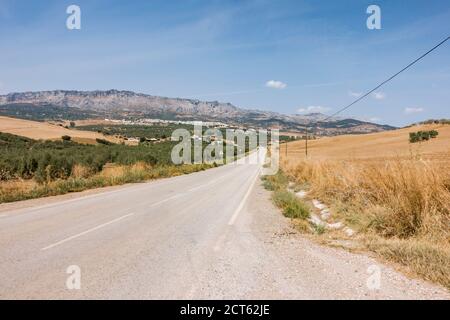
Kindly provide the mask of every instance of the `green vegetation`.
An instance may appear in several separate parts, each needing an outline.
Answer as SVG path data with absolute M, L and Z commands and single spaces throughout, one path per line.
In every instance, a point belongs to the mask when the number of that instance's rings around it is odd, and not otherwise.
M 410 143 L 414 143 L 422 141 L 427 141 L 431 138 L 436 138 L 438 135 L 438 131 L 434 130 L 429 130 L 431 131 L 426 131 L 410 132 L 409 135 L 409 139 Z
M 98 138 L 100 145 L 83 145 L 72 142 L 68 136 L 61 141 L 38 141 L 8 134 L 0 133 L 0 180 L 9 180 L 17 178 L 28 179 L 34 179 L 41 183 L 59 179 L 66 179 L 71 176 L 74 165 L 81 165 L 93 174 L 100 172 L 105 164 L 110 163 L 121 165 L 130 165 L 140 162 L 153 165 L 157 164 L 164 165 L 171 164 L 170 154 L 175 143 L 171 142 L 142 146 L 134 146 L 116 145 Z
M 431 119 L 421 122 L 417 123 L 420 124 L 426 125 L 429 124 L 444 124 L 449 125 L 450 123 L 450 119 Z
M 96 142 L 99 144 L 106 145 L 112 145 L 115 144 L 109 141 L 104 139 L 96 138 Z
M 299 219 L 307 219 L 310 214 L 310 210 L 308 206 L 300 199 L 296 197 L 293 193 L 287 190 L 288 184 L 288 178 L 280 171 L 276 175 L 268 176 L 263 177 L 263 184 L 266 189 L 274 192 L 272 198 L 276 206 L 280 208 L 285 216 L 290 218 Z
M 312 227 L 314 231 L 317 235 L 321 235 L 325 233 L 326 229 L 325 225 L 321 224 L 318 224 L 314 223 L 313 222 Z
M 178 142 L 166 141 L 154 144 L 148 143 L 142 143 L 137 146 L 130 146 L 122 144 L 115 144 L 102 139 L 97 139 L 98 145 L 86 145 L 73 142 L 70 136 L 65 136 L 59 141 L 39 141 L 0 132 L 0 203 L 61 194 L 95 188 L 142 181 L 190 173 L 217 166 L 218 164 L 174 165 L 171 160 L 171 153 L 173 148 Z M 225 161 L 232 161 L 227 158 L 225 153 Z M 208 144 L 203 141 L 203 148 Z M 224 145 L 224 154 L 226 149 Z M 235 147 L 235 156 L 237 151 Z
M 294 141 L 299 140 L 302 138 L 300 137 L 294 136 L 280 135 L 279 137 L 279 141 L 282 142 L 290 142 Z
M 280 170 L 277 174 L 273 175 L 264 176 L 263 179 L 263 186 L 268 190 L 273 191 L 284 190 L 287 188 L 288 184 L 288 178 L 283 174 L 282 174 Z
M 78 126 L 77 129 L 87 131 L 94 131 L 106 135 L 117 136 L 127 138 L 138 137 L 143 139 L 152 139 L 150 138 L 163 139 L 170 138 L 174 130 L 182 128 L 182 129 L 186 129 L 193 134 L 193 125 L 164 124 L 142 125 L 123 125 L 119 124 L 115 125 L 108 125 L 100 124 L 98 125 L 92 125 Z
M 293 193 L 286 190 L 276 190 L 273 195 L 273 201 L 278 207 L 282 209 L 284 216 L 291 218 L 300 219 L 304 219 L 308 218 L 310 214 L 309 209 L 305 203 L 296 197 Z

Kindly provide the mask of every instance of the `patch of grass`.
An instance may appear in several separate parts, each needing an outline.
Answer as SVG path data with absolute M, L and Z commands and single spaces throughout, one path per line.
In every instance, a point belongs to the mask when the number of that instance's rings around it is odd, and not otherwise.
M 408 267 L 416 274 L 427 280 L 439 283 L 450 289 L 450 251 L 449 247 L 419 239 L 412 240 L 398 239 L 385 239 L 378 237 L 369 237 L 366 243 L 368 248 L 376 252 L 387 259 Z
M 283 190 L 287 188 L 289 182 L 287 177 L 279 170 L 277 174 L 264 176 L 262 179 L 264 188 L 270 191 Z
M 285 190 L 276 190 L 273 195 L 273 201 L 278 207 L 282 209 L 283 215 L 290 218 L 301 219 L 305 219 L 309 217 L 310 212 L 308 206 L 304 202 L 299 199 L 293 194 Z
M 321 224 L 314 224 L 316 223 L 312 224 L 314 231 L 316 234 L 320 235 L 324 233 L 325 233 L 326 229 L 327 228 L 323 225 Z

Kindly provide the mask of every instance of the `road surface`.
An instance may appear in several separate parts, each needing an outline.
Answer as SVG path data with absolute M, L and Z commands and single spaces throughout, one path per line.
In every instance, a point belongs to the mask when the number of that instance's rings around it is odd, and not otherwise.
M 283 217 L 270 201 L 270 193 L 263 189 L 259 177 L 261 167 L 255 163 L 224 166 L 193 174 L 117 188 L 111 191 L 88 195 L 83 194 L 67 201 L 65 196 L 0 206 L 0 299 L 7 299 L 208 299 L 296 299 L 439 298 L 450 298 L 445 290 L 427 283 L 409 279 L 365 256 L 352 254 L 345 251 L 323 247 L 313 243 L 294 231 L 289 220 Z M 381 268 L 379 289 L 367 288 L 368 268 L 375 265 Z M 80 270 L 80 289 L 73 289 L 73 280 Z

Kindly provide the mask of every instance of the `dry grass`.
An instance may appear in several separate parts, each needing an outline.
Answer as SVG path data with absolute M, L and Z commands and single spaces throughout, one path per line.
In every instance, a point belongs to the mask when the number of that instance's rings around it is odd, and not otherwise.
M 64 194 L 72 192 L 77 192 L 89 189 L 140 182 L 150 180 L 187 174 L 207 169 L 215 166 L 206 164 L 192 165 L 170 166 L 151 166 L 144 163 L 138 163 L 128 166 L 122 166 L 108 165 L 99 173 L 94 175 L 85 167 L 78 165 L 75 166 L 71 177 L 67 179 L 54 181 L 44 184 L 39 184 L 33 180 L 19 180 L 4 182 L 0 182 L 0 203 L 10 202 Z
M 394 237 L 407 238 L 413 236 L 427 237 L 433 240 L 440 240 L 448 238 L 448 231 L 450 220 L 450 172 L 443 170 L 441 166 L 431 161 L 411 160 L 387 160 L 382 162 L 352 161 L 334 161 L 304 161 L 294 165 L 284 164 L 285 170 L 289 177 L 299 183 L 308 182 L 311 186 L 310 194 L 329 203 L 345 203 L 352 207 L 352 211 L 359 211 L 363 216 L 359 222 L 359 227 L 373 230 L 386 237 Z
M 358 231 L 366 246 L 384 257 L 408 267 L 411 271 L 425 278 L 450 287 L 450 126 L 438 128 L 439 134 L 437 139 L 420 144 L 409 145 L 407 133 L 418 129 L 403 129 L 387 133 L 329 138 L 313 142 L 309 159 L 299 157 L 302 141 L 289 144 L 290 153 L 285 158 L 282 145 L 281 150 L 282 157 L 281 166 L 289 179 L 308 187 L 310 196 L 320 199 L 330 206 L 336 216 Z
M 104 139 L 118 144 L 121 140 L 95 132 L 78 130 L 71 130 L 54 124 L 6 117 L 0 115 L 0 132 L 8 133 L 38 140 L 40 139 L 47 140 L 60 140 L 63 135 L 71 136 L 74 141 L 79 143 L 96 144 L 96 139 Z
M 353 159 L 360 160 L 364 159 L 371 160 L 384 160 L 387 158 L 401 158 L 408 159 L 412 158 L 439 160 L 448 163 L 450 154 L 450 125 L 423 125 L 378 133 L 359 135 L 345 135 L 333 137 L 327 137 L 309 141 L 308 146 L 309 155 L 308 158 L 314 160 L 346 160 Z M 409 144 L 409 132 L 415 132 L 420 130 L 428 131 L 431 130 L 437 130 L 440 135 L 435 139 L 421 143 Z M 288 144 L 288 156 L 289 160 L 305 159 L 305 145 L 304 141 L 297 141 Z M 285 145 L 280 145 L 280 154 L 284 157 L 285 149 Z

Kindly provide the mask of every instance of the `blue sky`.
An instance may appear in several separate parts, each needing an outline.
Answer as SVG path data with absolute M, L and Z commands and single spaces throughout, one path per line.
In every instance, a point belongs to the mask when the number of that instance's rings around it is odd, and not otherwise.
M 168 1 L 86 1 L 0 0 L 0 93 L 19 91 L 65 89 L 88 90 L 116 88 L 158 95 L 230 102 L 240 107 L 267 110 L 291 114 L 318 111 L 330 114 L 352 101 L 358 94 L 368 90 L 450 35 L 450 2 L 446 0 L 410 0 L 368 1 L 361 0 L 321 1 L 270 1 L 262 0 L 240 1 L 196 1 L 192 0 Z M 402 125 L 428 118 L 450 117 L 450 41 L 431 55 L 384 87 L 377 93 L 342 114 L 382 123 Z M 66 27 L 66 8 L 72 4 L 80 5 L 82 14 L 82 29 L 69 31 Z M 370 30 L 366 28 L 367 8 L 371 4 L 380 5 L 382 17 L 382 30 Z

